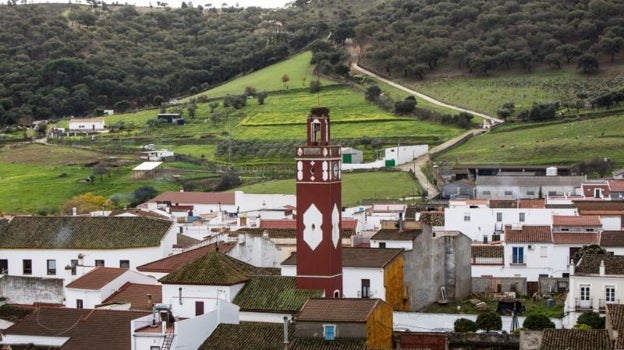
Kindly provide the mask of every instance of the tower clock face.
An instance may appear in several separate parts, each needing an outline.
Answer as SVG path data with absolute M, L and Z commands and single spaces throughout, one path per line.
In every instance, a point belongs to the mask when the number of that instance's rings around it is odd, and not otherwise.
M 338 163 L 334 163 L 333 166 L 333 179 L 338 179 L 339 177 L 340 172 L 340 168 Z

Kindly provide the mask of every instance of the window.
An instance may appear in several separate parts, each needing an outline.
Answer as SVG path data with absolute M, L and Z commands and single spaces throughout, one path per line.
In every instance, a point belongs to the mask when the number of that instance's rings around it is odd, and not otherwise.
M 8 260 L 6 259 L 0 259 L 0 274 L 7 274 L 8 272 Z
M 105 264 L 104 260 L 95 260 L 95 266 L 98 267 L 104 267 L 105 265 Z
M 546 258 L 547 256 L 547 247 L 545 246 L 540 246 L 540 257 L 542 258 Z
M 496 215 L 496 221 L 498 222 L 502 222 L 502 212 L 497 212 Z
M 77 270 L 78 260 L 76 259 L 72 259 L 71 262 L 71 275 L 75 275 L 77 274 Z
M 514 193 L 511 191 L 504 191 L 504 195 L 506 196 L 510 196 Z
M 615 302 L 615 286 L 611 285 L 607 285 L 609 286 L 605 286 L 605 301 L 608 302 Z
M 77 299 L 76 302 L 76 308 L 81 309 L 84 307 L 83 304 L 83 300 L 81 299 Z
M 593 232 L 594 230 L 594 228 L 588 228 L 584 231 L 589 232 Z
M 580 300 L 583 301 L 589 301 L 590 299 L 590 285 L 581 285 L 580 288 Z
M 549 191 L 548 194 L 549 196 L 553 196 L 557 195 L 557 192 L 555 191 Z
M 597 198 L 601 198 L 602 196 L 602 190 L 600 188 L 596 188 L 594 191 L 594 197 Z
M 56 260 L 52 259 L 48 259 L 47 262 L 47 275 L 56 275 Z
M 519 213 L 519 222 L 525 222 L 525 213 L 521 213 L 523 212 Z
M 470 213 L 464 213 L 464 221 L 468 222 L 469 220 L 470 222 Z
M 23 262 L 23 274 L 26 275 L 31 275 L 32 273 L 32 260 L 28 259 L 24 259 Z
M 524 247 L 512 247 L 512 264 L 524 264 Z
M 130 265 L 129 260 L 120 260 L 120 268 L 130 268 Z
M 361 297 L 364 298 L 369 298 L 370 296 L 370 279 L 362 279 L 361 282 Z
M 483 196 L 484 195 L 489 195 L 487 196 L 491 195 L 491 191 L 487 190 L 486 190 L 482 191 Z
M 560 230 L 564 232 L 567 232 L 571 230 L 568 228 L 561 228 Z
M 335 330 L 335 325 L 323 325 L 324 339 L 327 340 L 334 340 L 336 335 L 335 333 L 336 329 Z
M 158 346 L 150 346 L 150 350 L 160 350 L 162 349 Z
M 527 191 L 527 196 L 534 196 L 535 194 L 535 192 L 533 191 Z
M 380 242 L 379 244 L 379 248 L 386 248 L 386 242 Z

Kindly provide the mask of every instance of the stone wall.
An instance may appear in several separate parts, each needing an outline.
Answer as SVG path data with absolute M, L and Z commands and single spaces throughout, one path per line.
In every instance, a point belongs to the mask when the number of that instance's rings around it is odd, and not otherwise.
M 543 277 L 539 277 L 539 291 L 540 295 L 544 295 L 557 294 L 562 290 L 569 290 L 569 278 L 561 278 Z
M 6 298 L 6 302 L 10 304 L 20 304 L 31 305 L 36 303 L 53 304 L 63 304 L 64 300 L 63 279 L 14 276 L 4 275 L 0 277 L 0 295 Z
M 527 292 L 527 284 L 526 278 L 516 277 L 472 277 L 472 289 L 473 293 L 482 294 L 487 294 L 513 292 L 515 291 L 517 296 L 526 296 Z

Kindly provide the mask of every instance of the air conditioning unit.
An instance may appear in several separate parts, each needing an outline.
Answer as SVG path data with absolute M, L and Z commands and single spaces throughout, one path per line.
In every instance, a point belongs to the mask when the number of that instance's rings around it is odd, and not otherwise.
M 528 250 L 533 250 L 534 248 L 534 246 L 532 245 L 528 245 Z

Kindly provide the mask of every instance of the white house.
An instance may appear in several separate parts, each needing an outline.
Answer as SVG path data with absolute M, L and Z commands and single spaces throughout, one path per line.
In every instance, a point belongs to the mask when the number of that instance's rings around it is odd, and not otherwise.
M 106 299 L 128 282 L 144 284 L 158 284 L 155 279 L 132 270 L 120 268 L 96 267 L 84 275 L 68 284 L 65 293 L 66 298 L 65 305 L 67 307 L 92 309 L 101 304 Z
M 161 150 L 157 150 L 142 152 L 141 159 L 144 159 L 150 161 L 161 161 L 170 160 L 174 159 L 175 155 L 174 151 L 163 149 Z
M 468 200 L 450 200 L 448 208 L 444 208 L 444 230 L 459 230 L 474 241 L 484 242 L 504 240 L 504 226 L 509 225 L 544 225 L 551 226 L 553 215 L 576 215 L 577 211 L 575 207 L 547 206 L 546 200 L 490 200 L 480 199 Z
M 74 118 L 69 121 L 69 132 L 78 133 L 95 133 L 102 132 L 106 131 L 105 126 L 105 122 L 103 118 Z
M 575 264 L 570 264 L 570 289 L 568 293 L 565 305 L 565 312 L 582 312 L 587 311 L 604 312 L 606 305 L 611 303 L 618 304 L 624 300 L 624 256 L 592 254 L 586 254 Z
M 176 241 L 176 233 L 173 229 L 173 222 L 143 217 L 80 217 L 76 216 L 38 217 L 17 216 L 0 225 L 0 268 L 6 271 L 8 276 L 26 277 L 44 279 L 59 279 L 65 285 L 81 276 L 95 266 L 117 267 L 135 270 L 137 266 L 159 259 L 170 254 Z M 38 301 L 24 299 L 29 295 L 20 291 L 4 291 L 9 302 L 30 303 Z
M 586 181 L 586 176 L 537 176 L 528 173 L 526 174 L 502 175 L 492 176 L 477 176 L 475 182 L 475 198 L 480 199 L 515 199 L 530 198 L 535 199 L 550 196 L 558 196 L 571 195 L 575 194 L 575 189 Z

